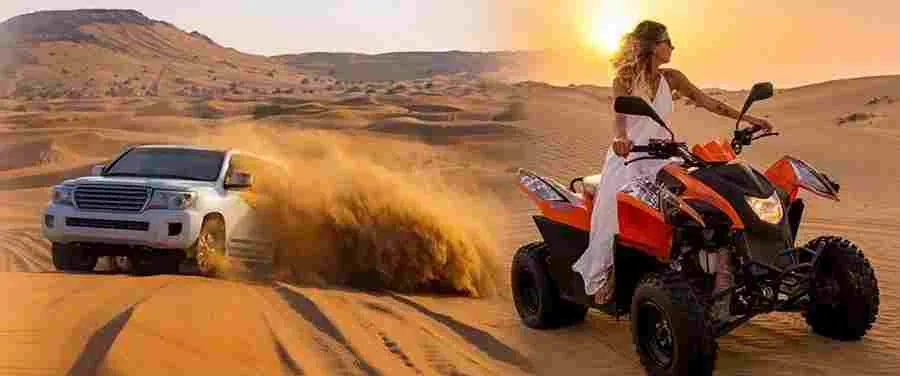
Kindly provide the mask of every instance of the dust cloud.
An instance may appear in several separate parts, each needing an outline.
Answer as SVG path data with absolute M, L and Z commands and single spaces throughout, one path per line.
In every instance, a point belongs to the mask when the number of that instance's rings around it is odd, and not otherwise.
M 254 172 L 255 188 L 247 196 L 258 211 L 264 229 L 275 242 L 276 278 L 302 284 L 347 286 L 365 289 L 385 289 L 402 292 L 452 293 L 475 297 L 494 296 L 501 282 L 496 239 L 491 235 L 502 215 L 502 207 L 490 197 L 479 195 L 476 180 L 454 178 L 453 184 L 442 178 L 439 166 L 451 163 L 445 156 L 421 144 L 347 136 L 321 131 L 289 131 L 266 128 L 253 123 L 227 127 L 194 143 L 234 147 L 276 160 L 284 169 Z

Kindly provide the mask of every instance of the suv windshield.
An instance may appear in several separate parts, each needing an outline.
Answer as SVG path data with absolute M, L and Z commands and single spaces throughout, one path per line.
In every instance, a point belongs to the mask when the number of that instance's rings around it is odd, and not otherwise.
M 207 181 L 215 181 L 219 174 L 226 154 L 220 151 L 200 150 L 172 148 L 136 148 L 126 153 L 106 169 L 103 176 L 127 176 L 157 178 L 164 178 Z

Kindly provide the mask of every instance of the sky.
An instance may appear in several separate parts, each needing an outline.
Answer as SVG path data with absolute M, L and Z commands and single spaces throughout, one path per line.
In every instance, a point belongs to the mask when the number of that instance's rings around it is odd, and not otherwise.
M 126 8 L 139 10 L 150 18 L 167 21 L 186 31 L 198 30 L 223 45 L 246 52 L 267 55 L 318 51 L 378 53 L 397 51 L 440 51 L 453 50 L 482 51 L 554 48 L 567 52 L 570 62 L 582 62 L 576 70 L 564 63 L 545 68 L 594 77 L 600 82 L 608 78 L 608 69 L 601 62 L 594 73 L 591 64 L 603 61 L 617 38 L 642 19 L 653 19 L 667 24 L 676 48 L 671 65 L 683 71 L 697 84 L 708 87 L 745 88 L 760 80 L 776 81 L 776 86 L 794 86 L 833 79 L 884 74 L 900 74 L 900 2 L 893 0 L 502 0 L 292 0 L 227 1 L 223 0 L 3 0 L 0 4 L 0 19 L 39 10 L 89 8 Z

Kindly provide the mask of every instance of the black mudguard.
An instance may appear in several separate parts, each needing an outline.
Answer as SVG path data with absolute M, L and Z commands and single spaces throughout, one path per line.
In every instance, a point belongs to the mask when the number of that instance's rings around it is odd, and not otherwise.
M 661 265 L 655 258 L 630 248 L 623 246 L 616 241 L 616 247 L 614 259 L 616 274 L 616 298 L 614 303 L 608 306 L 595 305 L 593 297 L 589 296 L 585 293 L 583 278 L 579 274 L 572 270 L 572 265 L 584 254 L 589 244 L 590 233 L 566 224 L 554 221 L 542 216 L 533 216 L 535 223 L 550 251 L 547 260 L 548 270 L 554 283 L 560 290 L 560 294 L 562 298 L 582 304 L 589 305 L 612 315 L 626 314 L 629 309 L 633 292 L 640 280 L 648 272 L 658 269 Z

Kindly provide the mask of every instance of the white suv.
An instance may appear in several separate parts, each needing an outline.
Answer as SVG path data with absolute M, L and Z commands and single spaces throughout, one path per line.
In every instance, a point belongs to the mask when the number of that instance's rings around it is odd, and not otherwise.
M 53 264 L 60 271 L 92 271 L 100 256 L 126 256 L 136 272 L 142 274 L 177 273 L 180 264 L 187 259 L 196 260 L 197 267 L 203 274 L 212 275 L 222 268 L 222 263 L 232 258 L 251 263 L 272 263 L 272 252 L 258 227 L 259 223 L 247 195 L 253 193 L 254 178 L 278 177 L 284 168 L 276 162 L 236 150 L 224 150 L 172 145 L 145 145 L 127 149 L 106 166 L 95 166 L 91 176 L 64 181 L 52 189 L 52 198 L 44 213 L 43 234 L 52 244 Z

